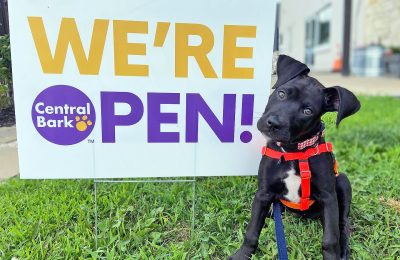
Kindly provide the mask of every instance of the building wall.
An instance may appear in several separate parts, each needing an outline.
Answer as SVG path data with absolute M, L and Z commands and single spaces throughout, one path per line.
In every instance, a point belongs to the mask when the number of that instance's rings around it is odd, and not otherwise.
M 280 52 L 291 56 L 299 60 L 304 62 L 306 53 L 305 51 L 306 21 L 316 14 L 316 13 L 329 4 L 332 6 L 330 29 L 330 39 L 328 43 L 322 46 L 319 46 L 314 49 L 314 65 L 308 64 L 311 69 L 319 71 L 332 71 L 336 59 L 341 57 L 343 28 L 343 16 L 344 0 L 309 0 L 305 1 L 293 0 L 281 0 L 280 29 L 281 40 L 280 45 Z
M 370 0 L 353 0 L 352 12 L 351 31 L 351 47 L 352 49 L 356 48 L 363 47 L 367 44 L 364 43 L 364 28 L 366 5 L 365 3 Z
M 400 47 L 400 0 L 353 0 L 353 19 L 352 42 L 352 47 L 363 47 L 372 44 L 381 44 L 387 47 Z

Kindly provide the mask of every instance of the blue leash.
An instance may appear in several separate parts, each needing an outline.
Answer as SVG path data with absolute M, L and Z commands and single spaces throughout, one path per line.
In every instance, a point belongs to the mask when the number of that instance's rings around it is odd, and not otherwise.
M 276 240 L 278 249 L 278 259 L 281 260 L 288 260 L 288 256 L 286 243 L 284 231 L 284 228 L 282 220 L 281 206 L 279 202 L 280 201 L 275 200 L 273 204 L 273 213 L 275 225 Z

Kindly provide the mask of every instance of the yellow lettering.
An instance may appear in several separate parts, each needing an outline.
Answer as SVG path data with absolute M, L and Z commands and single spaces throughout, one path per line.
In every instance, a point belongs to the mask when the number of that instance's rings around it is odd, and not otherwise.
M 129 55 L 146 55 L 146 44 L 142 43 L 128 43 L 128 33 L 137 33 L 148 34 L 148 22 L 140 21 L 135 21 L 113 20 L 114 38 L 114 44 L 115 74 L 119 76 L 149 76 L 149 70 L 148 65 L 130 64 L 128 63 L 128 59 Z
M 175 77 L 188 77 L 188 57 L 193 56 L 196 60 L 203 74 L 207 78 L 217 78 L 217 76 L 208 58 L 207 59 L 207 54 L 211 51 L 214 45 L 214 37 L 212 32 L 206 25 L 196 24 L 176 23 L 175 42 Z M 200 45 L 196 46 L 189 46 L 189 35 L 197 35 L 201 37 L 202 41 Z
M 224 28 L 224 36 L 223 59 L 223 63 L 222 78 L 231 78 L 252 79 L 254 76 L 254 68 L 248 68 L 236 67 L 235 63 L 237 58 L 253 58 L 253 47 L 237 47 L 236 43 L 237 37 L 241 37 L 256 38 L 256 26 L 225 25 Z
M 53 58 L 44 26 L 42 17 L 28 17 L 28 21 L 42 68 L 44 73 L 57 74 L 62 74 L 67 53 L 68 45 L 72 45 L 71 46 L 80 74 L 96 75 L 99 74 L 100 67 L 108 28 L 109 20 L 96 19 L 94 23 L 89 54 L 87 59 L 74 18 L 62 18 L 56 47 Z

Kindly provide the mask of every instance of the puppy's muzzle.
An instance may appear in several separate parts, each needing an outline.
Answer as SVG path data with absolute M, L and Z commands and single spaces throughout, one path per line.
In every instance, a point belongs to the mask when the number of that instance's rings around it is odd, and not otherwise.
M 263 133 L 265 133 L 274 132 L 282 128 L 282 125 L 280 121 L 279 120 L 278 116 L 274 115 L 265 115 L 261 117 L 257 123 L 257 129 Z
M 257 123 L 257 126 L 258 130 L 266 136 L 273 139 L 273 140 L 280 141 L 286 141 L 289 137 L 287 131 L 287 125 L 283 124 L 279 117 L 276 115 L 267 114 L 267 115 L 262 116 Z
M 266 118 L 266 125 L 270 131 L 279 130 L 281 127 L 281 125 L 279 121 L 277 116 L 275 116 L 271 115 Z

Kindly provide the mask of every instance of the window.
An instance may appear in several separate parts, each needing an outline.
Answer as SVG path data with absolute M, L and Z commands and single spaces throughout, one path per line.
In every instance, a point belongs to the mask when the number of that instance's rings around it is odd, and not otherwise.
M 321 45 L 329 42 L 330 36 L 330 30 L 331 10 L 331 4 L 323 9 L 318 13 L 318 34 L 317 39 L 318 45 Z
M 315 30 L 315 19 L 312 19 L 306 22 L 306 47 L 312 47 L 314 46 Z
M 309 48 L 329 43 L 330 38 L 330 34 L 331 12 L 332 8 L 331 5 L 327 5 L 306 21 L 306 47 Z

